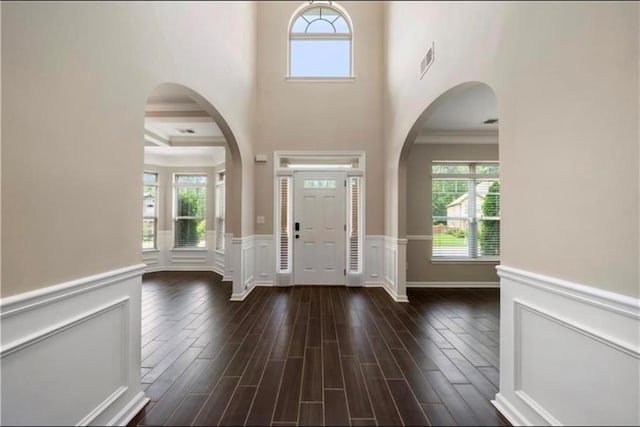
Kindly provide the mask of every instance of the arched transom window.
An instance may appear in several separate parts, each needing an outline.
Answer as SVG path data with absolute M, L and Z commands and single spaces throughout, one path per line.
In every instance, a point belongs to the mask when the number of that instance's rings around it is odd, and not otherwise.
M 353 76 L 352 52 L 352 27 L 349 17 L 341 7 L 331 2 L 313 2 L 300 8 L 293 16 L 289 30 L 289 77 L 343 78 Z

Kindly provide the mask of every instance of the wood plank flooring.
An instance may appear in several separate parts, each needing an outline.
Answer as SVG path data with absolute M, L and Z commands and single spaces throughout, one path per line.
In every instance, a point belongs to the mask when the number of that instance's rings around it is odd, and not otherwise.
M 410 289 L 408 304 L 394 303 L 382 289 L 331 287 L 256 288 L 244 302 L 230 302 L 231 286 L 213 272 L 164 272 L 144 275 L 142 289 L 142 383 L 150 402 L 129 425 L 221 425 L 274 426 L 314 425 L 509 425 L 490 404 L 498 390 L 499 324 L 499 291 L 494 289 Z

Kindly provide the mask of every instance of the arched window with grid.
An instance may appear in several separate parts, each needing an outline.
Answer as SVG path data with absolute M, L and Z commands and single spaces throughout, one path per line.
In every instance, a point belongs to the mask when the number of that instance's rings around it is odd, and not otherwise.
M 290 22 L 289 31 L 289 53 L 288 76 L 295 78 L 348 78 L 353 77 L 353 28 L 350 18 L 342 7 L 333 2 L 312 2 L 300 7 L 294 14 Z

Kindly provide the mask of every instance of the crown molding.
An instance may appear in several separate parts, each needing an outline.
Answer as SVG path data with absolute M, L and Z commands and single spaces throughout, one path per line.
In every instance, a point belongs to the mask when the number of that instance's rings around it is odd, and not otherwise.
M 415 141 L 416 144 L 498 144 L 499 140 L 499 131 L 440 131 L 438 132 L 431 132 L 419 134 Z

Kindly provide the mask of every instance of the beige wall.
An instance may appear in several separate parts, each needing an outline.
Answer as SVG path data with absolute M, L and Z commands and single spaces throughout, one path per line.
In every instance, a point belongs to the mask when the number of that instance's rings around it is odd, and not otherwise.
M 470 160 L 498 160 L 498 144 L 450 144 L 413 144 L 410 149 L 407 165 L 407 235 L 432 236 L 431 165 L 434 160 Z M 410 240 L 407 246 L 407 260 L 408 264 L 407 281 L 411 282 L 436 281 L 461 282 L 465 281 L 498 282 L 495 267 L 496 263 L 475 263 L 471 261 L 462 263 L 431 263 L 432 242 L 427 240 Z
M 232 131 L 244 158 L 252 159 L 251 141 L 255 94 L 255 4 L 242 2 L 2 3 L 2 279 L 2 298 L 140 262 L 140 177 L 143 167 L 143 121 L 146 98 L 153 88 L 164 82 L 178 82 L 195 90 L 218 110 Z M 253 232 L 253 161 L 247 161 L 241 173 L 237 197 L 243 196 L 242 218 L 235 227 L 236 234 Z
M 366 234 L 383 234 L 383 207 L 382 94 L 383 70 L 382 41 L 383 7 L 381 3 L 363 1 L 359 2 L 340 2 L 352 19 L 354 27 L 354 67 L 356 78 L 355 82 L 334 82 L 330 83 L 286 82 L 288 23 L 293 13 L 303 2 L 259 2 L 258 8 L 258 81 L 257 120 L 255 154 L 269 154 L 269 162 L 255 165 L 255 214 L 265 216 L 265 225 L 256 224 L 256 234 L 271 234 L 273 230 L 273 151 L 278 150 L 302 150 L 327 151 L 366 150 Z
M 394 2 L 386 4 L 385 39 L 387 80 L 385 110 L 385 139 L 387 150 L 386 233 L 393 236 L 404 229 L 406 213 L 397 201 L 402 196 L 398 161 L 403 146 L 417 119 L 440 94 L 462 82 L 479 81 L 489 84 L 496 91 L 500 124 L 500 144 L 502 211 L 502 264 L 632 296 L 640 296 L 638 265 L 639 247 L 638 154 L 638 2 L 599 3 L 517 3 Z M 419 59 L 433 40 L 435 44 L 435 62 L 421 81 L 418 77 Z M 616 204 L 616 224 L 627 224 L 624 230 L 607 228 L 603 211 L 614 200 Z

